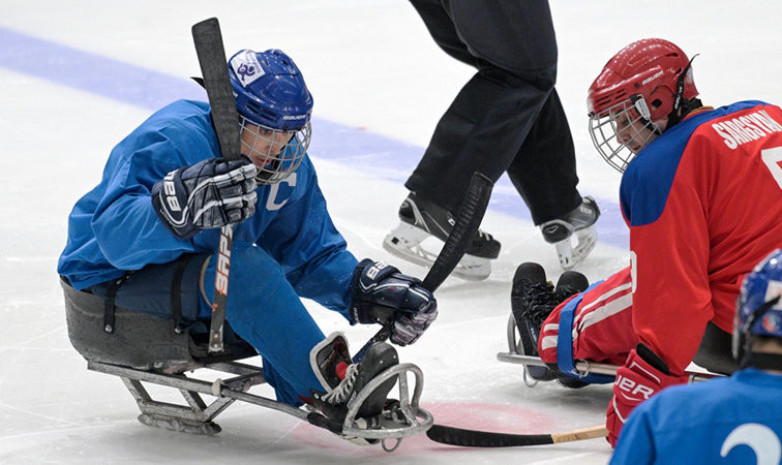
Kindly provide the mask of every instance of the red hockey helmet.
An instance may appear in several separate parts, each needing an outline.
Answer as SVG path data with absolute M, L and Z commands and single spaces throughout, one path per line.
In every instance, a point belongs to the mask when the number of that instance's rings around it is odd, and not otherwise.
M 667 40 L 653 38 L 636 41 L 619 51 L 604 67 L 602 71 L 589 88 L 587 103 L 590 120 L 590 132 L 597 149 L 610 164 L 621 171 L 633 157 L 655 137 L 661 133 L 660 124 L 679 109 L 683 99 L 692 99 L 699 95 L 693 81 L 690 61 L 680 48 Z M 617 129 L 615 118 L 621 114 L 625 123 L 638 123 L 649 131 L 637 131 L 633 134 L 622 137 L 621 128 Z M 621 139 L 634 139 L 633 143 L 629 145 Z

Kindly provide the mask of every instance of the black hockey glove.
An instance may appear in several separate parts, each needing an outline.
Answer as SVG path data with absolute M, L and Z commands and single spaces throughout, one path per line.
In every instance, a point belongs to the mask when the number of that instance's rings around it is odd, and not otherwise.
M 255 175 L 257 167 L 245 158 L 229 161 L 219 157 L 202 161 L 194 165 L 177 169 L 167 174 L 164 179 L 154 184 L 151 192 L 153 206 L 157 214 L 167 228 L 176 236 L 185 239 L 191 238 L 204 229 L 216 228 L 241 222 L 254 214 L 257 200 Z
M 366 324 L 375 323 L 385 324 L 391 322 L 391 342 L 403 346 L 414 343 L 437 317 L 437 303 L 431 292 L 423 287 L 420 280 L 400 273 L 398 269 L 382 262 L 375 262 L 365 258 L 355 269 L 352 282 L 352 298 L 350 311 L 353 321 Z

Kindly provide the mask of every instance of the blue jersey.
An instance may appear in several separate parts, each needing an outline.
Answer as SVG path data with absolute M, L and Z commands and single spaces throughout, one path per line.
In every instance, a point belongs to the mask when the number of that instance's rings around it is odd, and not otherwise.
M 171 262 L 185 253 L 214 252 L 218 245 L 219 229 L 205 230 L 190 239 L 180 239 L 167 230 L 153 209 L 150 194 L 153 185 L 171 171 L 203 160 L 220 156 L 218 141 L 211 123 L 209 105 L 203 102 L 181 100 L 168 105 L 155 113 L 115 147 L 111 153 L 99 184 L 76 203 L 69 217 L 67 244 L 59 260 L 58 271 L 78 290 L 122 276 L 126 271 L 141 269 L 147 265 Z M 300 296 L 312 299 L 327 307 L 347 315 L 351 279 L 357 260 L 346 248 L 346 242 L 333 225 L 311 161 L 306 156 L 297 171 L 278 184 L 257 187 L 257 214 L 234 227 L 234 240 L 256 245 L 264 249 L 277 261 Z
M 667 389 L 643 403 L 632 412 L 621 433 L 611 464 L 656 464 L 719 465 L 742 464 L 779 465 L 782 446 L 782 375 L 771 374 L 755 369 L 737 371 L 733 376 L 690 385 L 675 386 Z

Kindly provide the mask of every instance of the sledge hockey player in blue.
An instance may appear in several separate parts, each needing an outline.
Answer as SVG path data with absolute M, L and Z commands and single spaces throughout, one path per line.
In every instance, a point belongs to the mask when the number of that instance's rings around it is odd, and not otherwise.
M 737 305 L 733 336 L 733 355 L 743 368 L 729 377 L 696 384 L 670 387 L 637 407 L 631 414 L 620 436 L 610 464 L 661 464 L 686 463 L 690 465 L 705 464 L 782 464 L 782 327 L 782 249 L 777 249 L 767 257 L 744 279 Z
M 387 343 L 375 343 L 359 363 L 353 363 L 344 336 L 338 333 L 325 337 L 301 301 L 305 297 L 342 314 L 349 323 L 391 324 L 391 342 L 402 346 L 414 343 L 437 316 L 436 300 L 418 279 L 403 275 L 394 267 L 368 259 L 358 262 L 333 224 L 307 151 L 310 140 L 313 99 L 295 62 L 282 51 L 274 49 L 259 53 L 244 49 L 232 56 L 227 65 L 239 115 L 242 159 L 232 162 L 222 158 L 207 102 L 179 100 L 157 111 L 112 150 L 99 184 L 77 202 L 69 217 L 68 240 L 57 266 L 67 295 L 93 294 L 107 301 L 106 333 L 123 330 L 112 325 L 110 308 L 123 308 L 175 321 L 177 332 L 208 333 L 215 282 L 219 227 L 234 224 L 226 318 L 229 328 L 262 356 L 265 380 L 274 387 L 279 401 L 296 406 L 309 403 L 320 409 L 342 409 L 370 379 L 398 361 L 395 349 Z M 369 417 L 380 413 L 391 383 L 372 405 L 365 403 L 360 416 Z

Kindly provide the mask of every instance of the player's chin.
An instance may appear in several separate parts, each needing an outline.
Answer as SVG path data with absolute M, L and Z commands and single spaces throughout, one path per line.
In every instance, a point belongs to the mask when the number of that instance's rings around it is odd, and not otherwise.
M 268 166 L 272 161 L 272 157 L 267 157 L 249 156 L 250 160 L 260 169 L 262 169 Z
M 644 147 L 640 144 L 636 143 L 631 143 L 627 144 L 627 147 L 632 153 L 637 155 L 643 148 Z

